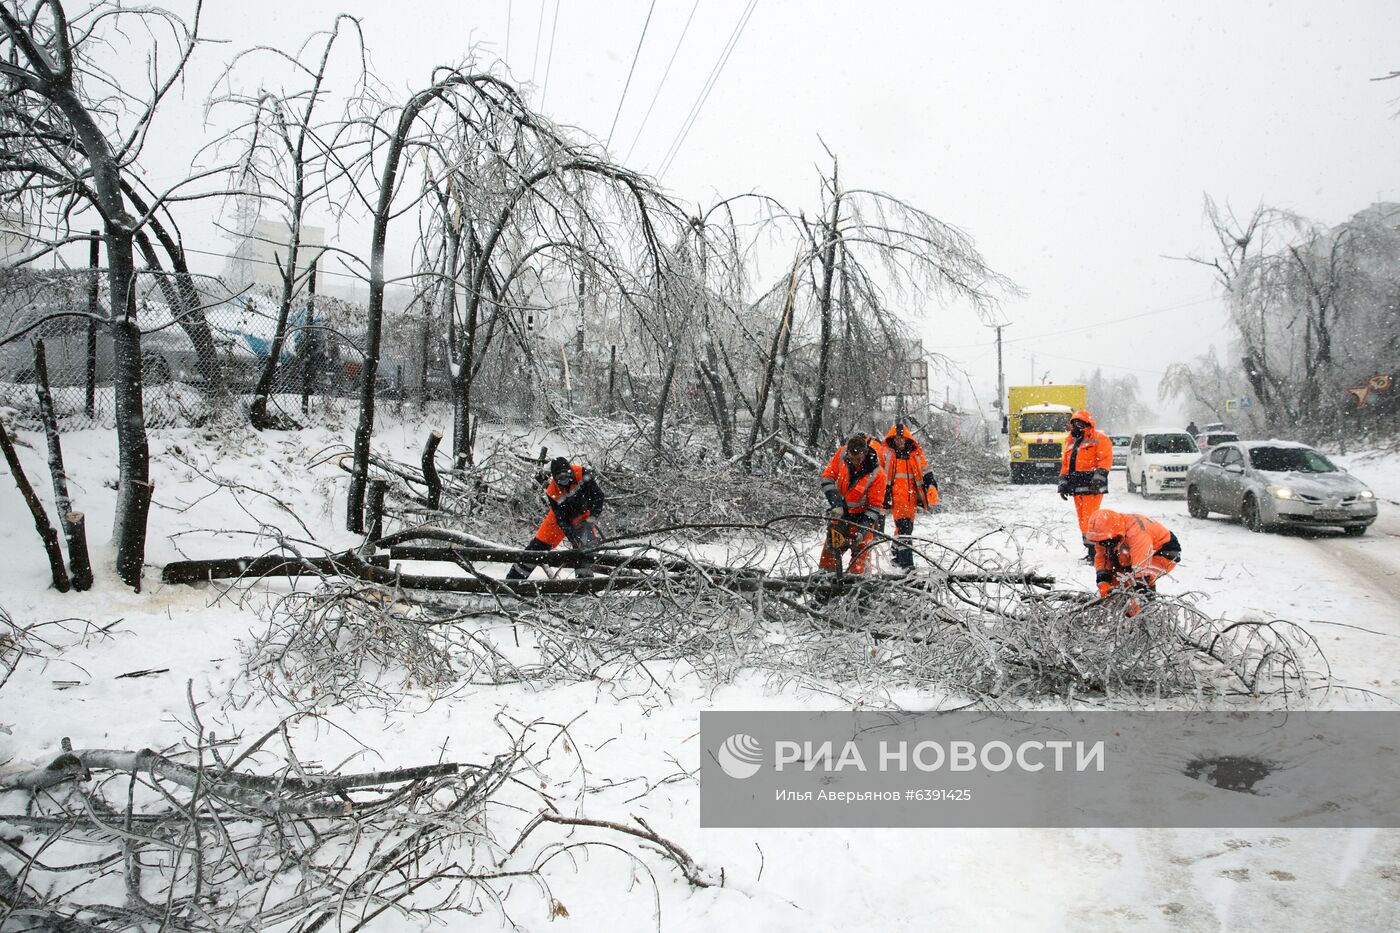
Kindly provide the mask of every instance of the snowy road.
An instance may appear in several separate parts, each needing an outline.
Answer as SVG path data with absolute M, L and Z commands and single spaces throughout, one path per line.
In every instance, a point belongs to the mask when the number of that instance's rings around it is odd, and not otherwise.
M 1127 492 L 1122 471 L 1114 471 L 1104 507 L 1147 515 L 1176 532 L 1183 546 L 1183 563 L 1160 585 L 1164 592 L 1197 593 L 1204 610 L 1237 619 L 1283 618 L 1301 624 L 1319 639 L 1338 681 L 1400 701 L 1400 508 L 1383 501 L 1377 524 L 1362 538 L 1349 538 L 1337 532 L 1254 534 L 1237 521 L 1214 515 L 1201 521 L 1188 516 L 1183 498 L 1148 499 Z M 1044 530 L 1046 537 L 1027 540 L 1027 560 L 1065 583 L 1091 588 L 1094 574 L 1083 561 L 1071 504 L 1061 501 L 1051 486 L 1010 486 L 993 489 L 985 510 L 971 515 L 948 514 L 932 520 L 949 541 L 967 540 L 998 522 L 1014 521 Z M 1339 696 L 1333 699 L 1346 707 L 1354 704 Z

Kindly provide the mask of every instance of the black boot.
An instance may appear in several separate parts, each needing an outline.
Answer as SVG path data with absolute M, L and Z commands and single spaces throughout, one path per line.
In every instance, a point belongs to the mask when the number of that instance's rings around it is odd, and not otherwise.
M 506 580 L 522 580 L 528 578 L 534 569 L 534 564 L 519 562 L 511 567 L 506 576 Z M 535 536 L 526 546 L 523 550 L 530 551 L 550 551 L 553 547 Z

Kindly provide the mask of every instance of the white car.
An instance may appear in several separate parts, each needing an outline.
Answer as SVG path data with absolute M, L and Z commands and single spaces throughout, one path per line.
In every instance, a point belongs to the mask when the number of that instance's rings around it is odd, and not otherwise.
M 1113 469 L 1125 468 L 1128 451 L 1132 439 L 1131 435 L 1112 434 L 1110 437 L 1113 447 Z
M 1189 433 L 1177 430 L 1143 431 L 1134 435 L 1129 448 L 1126 467 L 1128 492 L 1136 492 L 1145 497 L 1161 495 L 1185 495 L 1187 470 L 1202 456 L 1196 441 Z

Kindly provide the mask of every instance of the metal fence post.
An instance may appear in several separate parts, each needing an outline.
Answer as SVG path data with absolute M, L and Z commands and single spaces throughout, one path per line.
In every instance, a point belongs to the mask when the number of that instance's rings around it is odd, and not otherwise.
M 90 316 L 87 325 L 85 414 L 90 419 L 96 418 L 97 338 L 97 326 L 100 250 L 100 237 L 99 230 L 90 230 L 88 301 L 88 312 Z
M 311 263 L 308 285 L 307 310 L 304 327 L 305 335 L 303 340 L 302 367 L 301 409 L 304 416 L 308 415 L 310 397 L 320 356 L 320 341 L 315 328 L 315 302 L 318 260 Z

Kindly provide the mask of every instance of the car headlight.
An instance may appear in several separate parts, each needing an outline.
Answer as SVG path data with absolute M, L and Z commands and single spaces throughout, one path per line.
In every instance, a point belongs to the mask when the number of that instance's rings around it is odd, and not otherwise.
M 1162 469 L 1161 465 L 1157 464 L 1150 464 L 1147 470 L 1151 473 L 1160 473 Z
M 1021 459 L 1023 455 L 1021 450 L 1017 449 L 1012 451 L 1012 457 L 1015 459 Z
M 1291 488 L 1284 486 L 1269 486 L 1268 491 L 1274 497 L 1280 499 L 1293 499 L 1297 496 Z
M 1364 489 L 1358 493 L 1358 498 L 1364 500 L 1369 500 L 1374 498 L 1374 493 L 1368 489 Z

